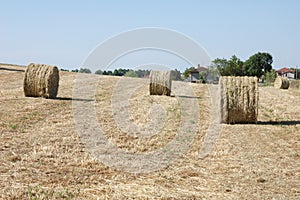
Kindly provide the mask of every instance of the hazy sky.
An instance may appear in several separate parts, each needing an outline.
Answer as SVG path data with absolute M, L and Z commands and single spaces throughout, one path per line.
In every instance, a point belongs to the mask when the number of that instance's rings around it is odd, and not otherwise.
M 0 62 L 8 63 L 25 64 L 32 62 L 52 64 L 64 68 L 79 68 L 91 51 L 99 44 L 109 38 L 122 32 L 143 27 L 160 27 L 178 31 L 194 39 L 205 49 L 212 59 L 219 57 L 229 58 L 234 54 L 243 60 L 259 51 L 271 53 L 274 59 L 273 67 L 290 66 L 300 66 L 300 1 L 296 0 L 277 1 L 273 0 L 256 0 L 248 1 L 236 0 L 180 1 L 170 0 L 158 1 L 154 0 L 148 1 L 139 0 L 113 1 L 73 1 L 37 1 L 19 1 L 12 0 L 8 1 L 0 1 L 1 8 L 0 17 L 1 30 L 0 45 Z M 174 59 L 173 66 L 183 70 L 189 64 Z M 116 67 L 128 67 L 118 65 L 126 65 L 131 63 L 126 61 L 115 63 Z M 152 56 L 154 64 L 161 60 L 154 60 L 156 56 Z

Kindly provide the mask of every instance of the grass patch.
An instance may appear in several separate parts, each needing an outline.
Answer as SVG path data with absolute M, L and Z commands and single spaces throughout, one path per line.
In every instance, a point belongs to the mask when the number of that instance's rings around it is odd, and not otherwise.
M 68 190 L 70 189 L 62 190 L 58 190 L 49 188 L 45 188 L 37 186 L 33 187 L 28 187 L 26 196 L 30 199 L 38 200 L 47 199 L 67 199 L 65 200 L 73 199 L 80 194 L 80 189 L 74 190 Z

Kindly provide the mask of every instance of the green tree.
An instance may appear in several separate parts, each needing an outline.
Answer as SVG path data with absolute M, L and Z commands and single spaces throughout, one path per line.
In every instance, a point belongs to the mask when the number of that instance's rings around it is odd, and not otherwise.
M 290 69 L 295 70 L 295 79 L 300 79 L 300 69 L 296 68 L 292 68 Z
M 172 70 L 171 73 L 171 79 L 174 80 L 183 80 L 181 78 L 181 74 L 179 70 L 175 69 L 176 70 Z
M 79 72 L 79 70 L 77 69 L 73 69 L 75 70 L 71 70 L 71 72 Z
M 238 56 L 233 55 L 229 61 L 228 62 L 227 67 L 230 72 L 230 75 L 233 76 L 244 76 L 245 74 L 243 70 L 243 63 L 244 65 L 243 61 L 242 61 L 238 58 L 236 57 Z
M 208 71 L 206 73 L 206 77 L 205 81 L 207 82 L 207 81 L 211 82 L 212 81 L 218 81 L 220 76 L 220 74 L 216 66 L 215 65 L 211 65 L 209 66 L 208 67 Z
M 217 58 L 213 60 L 212 63 L 212 67 L 217 69 L 221 75 L 229 74 L 229 71 L 228 73 L 226 67 L 228 63 L 228 60 L 224 58 L 220 59 L 221 58 Z
M 223 59 L 218 58 L 212 61 L 213 65 L 213 67 L 217 67 L 217 68 L 219 72 L 222 76 L 243 76 L 244 74 L 243 67 L 243 63 L 237 56 L 233 55 L 229 60 Z
M 255 76 L 260 77 L 272 69 L 272 66 L 273 60 L 272 56 L 268 53 L 262 52 L 264 53 L 259 52 L 249 57 L 249 59 L 245 61 L 244 66 L 243 66 L 245 74 L 248 76 Z
M 79 73 L 91 73 L 91 70 L 87 68 L 80 68 Z
M 99 69 L 99 70 L 96 71 L 95 74 L 102 75 L 103 73 L 103 71 Z
M 113 75 L 113 72 L 109 70 L 108 72 L 107 70 L 107 75 L 113 76 L 111 75 Z
M 130 70 L 129 69 L 125 69 L 119 68 L 120 69 L 115 69 L 113 73 L 114 76 L 121 76 L 125 75 L 126 72 Z
M 135 70 L 135 71 L 138 76 L 138 77 L 142 77 L 147 76 L 150 74 L 150 70 L 138 69 L 139 70 Z
M 127 77 L 138 77 L 137 73 L 135 71 L 131 70 L 130 70 L 126 72 L 125 75 Z
M 268 84 L 273 83 L 274 83 L 275 80 L 277 76 L 277 74 L 276 70 L 273 69 L 271 70 L 267 72 L 266 71 L 265 79 Z
M 207 73 L 205 74 L 206 73 L 201 73 L 200 71 L 199 75 L 199 79 L 200 83 L 206 83 L 207 79 Z

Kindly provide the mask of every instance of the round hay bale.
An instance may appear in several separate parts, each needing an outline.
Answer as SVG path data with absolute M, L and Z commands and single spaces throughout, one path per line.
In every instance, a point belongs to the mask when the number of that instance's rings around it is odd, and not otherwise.
M 257 123 L 258 107 L 258 101 L 259 97 L 258 90 L 258 79 L 255 77 L 230 77 L 222 76 L 219 81 L 220 103 L 220 119 L 221 123 L 231 124 L 240 123 Z
M 163 95 L 170 96 L 171 92 L 171 86 L 172 82 L 171 77 L 171 71 L 159 71 L 151 70 L 150 75 L 150 88 L 149 86 L 150 91 L 150 95 Z
M 286 78 L 284 78 L 279 76 L 275 79 L 274 86 L 275 88 L 280 89 L 288 89 L 290 84 L 289 85 L 289 80 Z
M 41 64 L 36 64 L 30 63 L 32 64 L 29 64 L 25 72 L 24 83 L 24 93 L 26 97 L 38 97 L 51 98 L 55 98 L 57 94 L 59 85 L 59 71 L 57 67 L 56 66 L 52 66 Z
M 300 80 L 291 80 L 289 84 L 289 89 L 300 89 Z

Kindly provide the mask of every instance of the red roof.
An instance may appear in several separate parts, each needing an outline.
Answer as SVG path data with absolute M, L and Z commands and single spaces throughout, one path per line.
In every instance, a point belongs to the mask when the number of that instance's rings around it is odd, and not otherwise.
M 197 71 L 201 72 L 206 71 L 208 71 L 208 68 L 204 67 L 198 66 Z
M 295 70 L 287 68 L 284 68 L 277 70 L 278 74 L 279 74 L 282 75 L 280 74 L 291 73 L 295 73 Z

